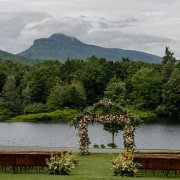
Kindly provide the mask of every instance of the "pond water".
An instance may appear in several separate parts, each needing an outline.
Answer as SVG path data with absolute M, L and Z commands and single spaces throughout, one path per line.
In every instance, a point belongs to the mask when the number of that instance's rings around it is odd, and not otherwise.
M 78 142 L 77 130 L 67 124 L 63 124 L 59 123 L 58 124 L 38 123 L 14 123 L 0 122 L 0 145 L 9 146 L 31 146 L 54 147 L 78 147 Z M 165 149 L 180 150 L 180 125 L 164 124 L 152 123 L 154 124 L 144 124 L 136 128 L 135 137 L 135 142 L 138 149 Z M 89 134 L 92 145 L 96 143 L 97 144 L 105 144 L 111 142 L 111 134 L 103 130 L 103 126 L 99 124 L 93 125 L 95 126 L 89 125 Z M 115 138 L 115 141 L 119 148 L 123 148 L 123 142 L 122 131 L 120 131 Z

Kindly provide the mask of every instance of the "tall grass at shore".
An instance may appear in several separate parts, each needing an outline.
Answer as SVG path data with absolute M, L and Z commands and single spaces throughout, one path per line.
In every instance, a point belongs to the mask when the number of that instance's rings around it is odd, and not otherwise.
M 63 123 L 68 122 L 74 118 L 76 116 L 77 116 L 79 112 L 77 110 L 73 109 L 61 109 L 48 113 L 42 113 L 30 114 L 17 116 L 6 121 L 9 122 L 61 122 Z

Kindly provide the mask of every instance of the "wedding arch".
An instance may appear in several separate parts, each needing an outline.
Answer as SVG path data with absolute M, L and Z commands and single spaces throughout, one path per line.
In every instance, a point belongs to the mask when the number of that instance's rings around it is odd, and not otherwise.
M 122 112 L 122 108 L 113 103 L 109 100 L 101 100 L 100 102 L 95 104 L 85 112 L 77 117 L 73 120 L 73 124 L 78 130 L 78 132 L 79 140 L 78 140 L 80 152 L 82 155 L 87 154 L 89 153 L 89 149 L 90 141 L 88 134 L 88 124 L 91 123 L 97 122 L 102 124 L 107 123 L 112 124 L 110 123 L 114 123 L 122 126 L 123 130 L 124 148 L 125 148 L 129 151 L 133 151 L 135 148 L 134 137 L 135 125 L 138 123 L 126 113 Z

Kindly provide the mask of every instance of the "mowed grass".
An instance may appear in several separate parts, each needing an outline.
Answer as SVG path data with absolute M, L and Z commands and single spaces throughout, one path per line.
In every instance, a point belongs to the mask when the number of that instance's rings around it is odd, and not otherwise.
M 143 172 L 139 172 L 135 178 L 129 178 L 117 177 L 113 176 L 112 167 L 112 160 L 115 155 L 109 154 L 89 154 L 91 155 L 83 156 L 78 156 L 79 161 L 79 165 L 76 169 L 72 171 L 71 175 L 62 176 L 56 175 L 48 175 L 47 171 L 44 171 L 40 173 L 36 172 L 32 172 L 26 173 L 22 172 L 17 174 L 12 174 L 12 172 L 1 172 L 0 175 L 0 180 L 116 180 L 125 180 L 123 179 L 130 180 L 164 180 L 168 178 L 167 177 L 161 174 L 155 175 L 155 177 L 153 173 L 147 173 L 146 176 Z M 171 175 L 168 179 L 175 180 L 180 179 L 180 177 L 176 176 L 175 178 L 174 174 L 171 174 Z

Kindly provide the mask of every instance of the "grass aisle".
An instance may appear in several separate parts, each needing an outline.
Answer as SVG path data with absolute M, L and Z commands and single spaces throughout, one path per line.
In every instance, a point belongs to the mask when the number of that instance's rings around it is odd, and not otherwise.
M 0 173 L 0 180 L 116 180 L 125 180 L 123 179 L 130 180 L 168 180 L 166 179 L 176 180 L 180 178 L 178 177 L 172 177 L 168 178 L 165 176 L 154 176 L 151 174 L 146 175 L 146 176 L 141 173 L 136 176 L 138 177 L 133 178 L 129 178 L 117 177 L 113 176 L 113 173 L 111 169 L 112 165 L 112 161 L 113 155 L 111 154 L 92 154 L 88 156 L 80 156 L 78 157 L 79 161 L 79 166 L 73 171 L 72 172 L 70 176 L 63 176 L 55 175 L 57 176 L 49 175 L 48 176 L 47 172 L 39 173 L 34 173 L 34 172 L 23 174 L 25 173 L 19 174 L 14 174 L 16 175 L 9 173 Z

